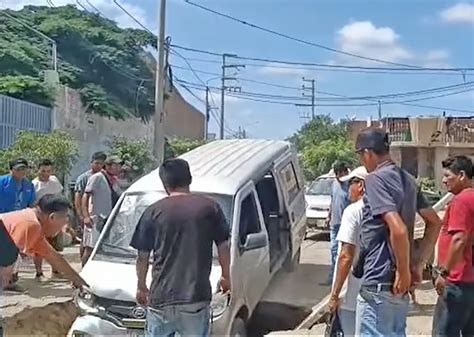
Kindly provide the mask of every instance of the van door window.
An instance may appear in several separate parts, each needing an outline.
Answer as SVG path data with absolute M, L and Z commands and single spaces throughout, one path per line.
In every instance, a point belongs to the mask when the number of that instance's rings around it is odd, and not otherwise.
M 240 243 L 242 246 L 245 245 L 246 239 L 249 234 L 260 233 L 261 227 L 259 215 L 255 198 L 253 193 L 251 193 L 243 200 L 241 204 L 239 226 L 239 233 Z
M 298 195 L 299 191 L 300 191 L 301 187 L 298 180 L 294 166 L 292 162 L 290 162 L 280 170 L 280 174 L 282 178 L 283 188 L 286 197 L 289 203 L 292 203 Z

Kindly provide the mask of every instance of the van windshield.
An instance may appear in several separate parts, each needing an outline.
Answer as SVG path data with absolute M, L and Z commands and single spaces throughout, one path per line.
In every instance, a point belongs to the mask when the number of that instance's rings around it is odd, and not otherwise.
M 144 212 L 150 205 L 159 200 L 166 197 L 166 193 L 159 191 L 147 191 L 149 192 L 128 193 L 124 196 L 118 211 L 113 217 L 110 224 L 107 227 L 103 237 L 100 241 L 95 258 L 100 260 L 117 261 L 123 261 L 125 258 L 129 263 L 136 258 L 136 250 L 129 246 L 136 227 L 140 218 Z M 222 209 L 229 224 L 231 223 L 232 213 L 232 196 L 216 194 L 202 194 L 211 197 L 218 202 Z

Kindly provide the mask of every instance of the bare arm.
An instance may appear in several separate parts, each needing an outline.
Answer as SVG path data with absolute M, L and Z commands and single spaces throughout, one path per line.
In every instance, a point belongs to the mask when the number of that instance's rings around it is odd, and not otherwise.
M 90 220 L 89 205 L 91 193 L 84 193 L 82 197 L 82 214 L 86 224 L 89 223 L 90 225 L 90 221 L 86 221 L 86 220 Z
M 335 298 L 339 298 L 340 293 L 345 282 L 350 272 L 355 254 L 356 249 L 355 245 L 343 242 L 342 245 L 337 264 L 337 268 L 336 273 L 334 284 L 332 290 L 331 297 Z
M 436 212 L 433 208 L 420 209 L 419 213 L 425 223 L 425 232 L 420 244 L 420 253 L 417 261 L 414 261 L 416 265 L 420 266 L 424 266 L 429 259 L 433 252 L 437 241 L 442 224 L 442 221 Z
M 74 206 L 77 214 L 80 219 L 83 219 L 82 212 L 82 194 L 79 192 L 75 192 L 74 199 Z
M 230 279 L 230 247 L 228 241 L 225 241 L 218 246 L 218 253 L 219 263 L 221 267 L 222 271 L 222 277 L 223 277 L 228 280 Z
M 44 259 L 49 263 L 50 263 L 53 268 L 58 271 L 71 281 L 75 287 L 87 286 L 87 284 L 81 277 L 70 265 L 64 258 L 61 254 L 57 253 L 54 249 L 49 249 L 47 254 L 45 254 Z
M 149 267 L 150 252 L 139 251 L 136 262 L 136 270 L 138 282 L 137 283 L 137 288 L 140 290 L 147 290 L 146 279 Z
M 383 220 L 387 225 L 389 229 L 390 235 L 390 243 L 394 254 L 397 271 L 403 278 L 408 278 L 408 282 L 410 284 L 410 250 L 409 239 L 406 225 L 405 224 L 398 213 L 399 212 L 388 212 L 383 215 Z M 407 280 L 403 280 L 405 284 Z
M 445 267 L 449 272 L 454 267 L 462 258 L 466 245 L 471 242 L 466 232 L 457 232 L 452 237 L 448 253 L 448 256 Z

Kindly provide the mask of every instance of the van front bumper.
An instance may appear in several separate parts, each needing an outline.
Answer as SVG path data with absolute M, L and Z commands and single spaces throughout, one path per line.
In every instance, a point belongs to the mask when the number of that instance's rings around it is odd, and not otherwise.
M 68 333 L 67 337 L 104 337 L 119 336 L 136 337 L 144 335 L 144 331 L 139 329 L 129 329 L 118 326 L 109 321 L 99 317 L 91 315 L 84 315 L 76 318 Z M 223 315 L 225 316 L 211 323 L 211 335 L 218 336 L 222 336 L 226 334 L 227 326 L 227 315 Z
M 96 316 L 90 315 L 85 315 L 79 317 L 75 320 L 68 333 L 68 337 L 99 337 L 122 336 L 134 337 L 143 336 L 143 330 L 132 330 L 117 326 L 109 321 Z

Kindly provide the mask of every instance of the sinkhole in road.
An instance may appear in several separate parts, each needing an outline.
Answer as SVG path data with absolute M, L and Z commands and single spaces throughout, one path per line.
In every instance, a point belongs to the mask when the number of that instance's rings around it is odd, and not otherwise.
M 78 314 L 77 310 L 72 301 L 61 303 L 52 303 L 40 308 L 27 308 L 15 315 L 5 319 L 4 326 L 4 333 L 6 337 L 12 336 L 66 336 L 68 331 Z M 259 337 L 275 331 L 286 331 L 295 329 L 311 312 L 309 308 L 290 305 L 282 303 L 270 302 L 261 302 L 255 310 L 253 315 L 248 324 L 248 336 Z
M 286 331 L 293 330 L 312 312 L 311 308 L 296 306 L 284 303 L 272 302 L 260 302 L 258 305 L 253 314 L 248 326 L 248 336 L 258 337 L 263 336 L 271 332 L 280 331 Z
M 78 314 L 76 307 L 72 301 L 60 303 L 52 303 L 43 307 L 31 308 L 26 308 L 17 314 L 13 316 L 5 318 L 3 323 L 4 327 L 4 336 L 16 336 L 14 337 L 23 336 L 66 336 L 68 331 Z

